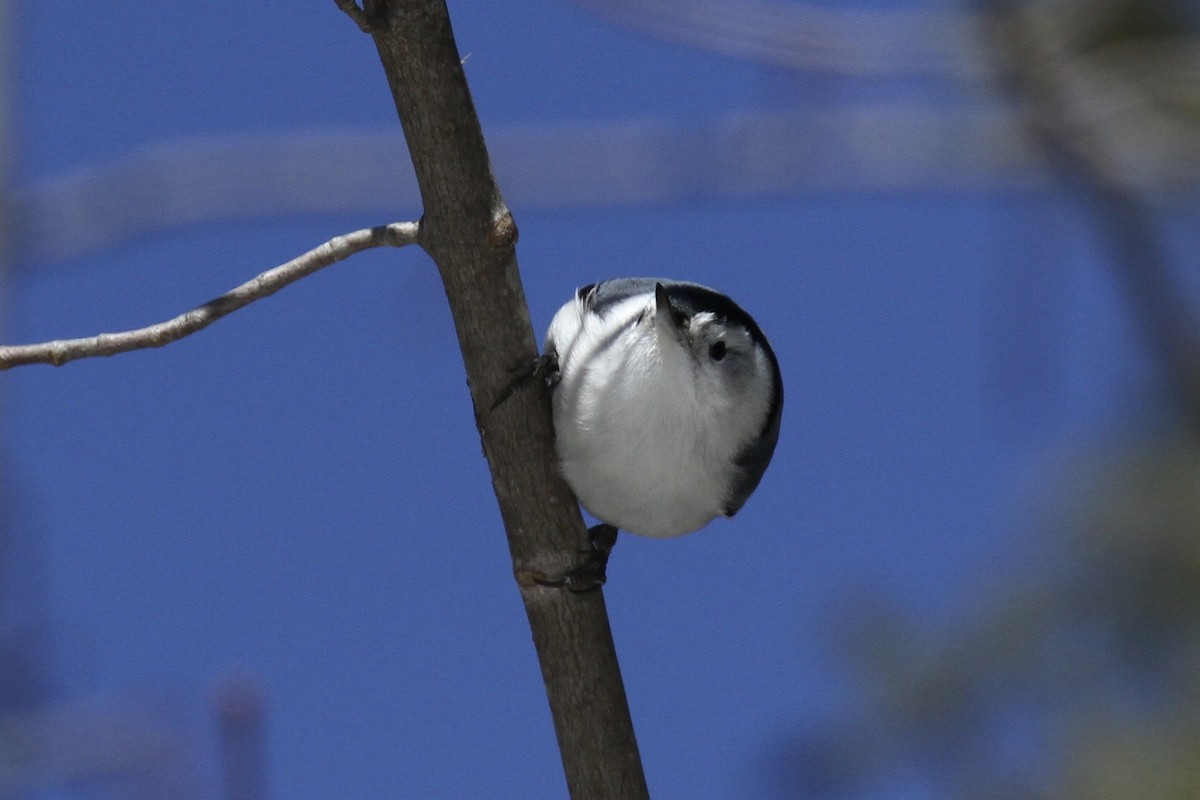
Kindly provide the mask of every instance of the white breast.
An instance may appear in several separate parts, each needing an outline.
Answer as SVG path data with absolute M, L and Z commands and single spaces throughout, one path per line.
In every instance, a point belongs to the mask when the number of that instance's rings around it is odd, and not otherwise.
M 606 311 L 603 321 L 584 311 L 579 302 L 568 303 L 556 315 L 547 337 L 559 354 L 560 380 L 552 396 L 557 447 L 563 473 L 584 506 L 596 517 L 629 532 L 655 537 L 675 536 L 695 530 L 723 512 L 733 472 L 734 434 L 744 439 L 745 433 L 730 433 L 725 415 L 710 413 L 715 398 L 705 396 L 705 386 L 694 379 L 694 360 L 676 342 L 660 342 L 652 322 L 636 323 L 653 298 L 638 295 Z

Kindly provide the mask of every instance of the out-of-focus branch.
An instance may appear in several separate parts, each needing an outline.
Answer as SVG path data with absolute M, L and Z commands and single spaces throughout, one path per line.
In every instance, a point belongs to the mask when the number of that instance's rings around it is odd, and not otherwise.
M 1116 154 L 1110 151 L 1102 130 L 1082 110 L 1086 88 L 1067 64 L 1072 59 L 1042 11 L 999 0 L 981 0 L 990 20 L 991 39 L 998 59 L 998 74 L 1015 101 L 1027 132 L 1065 184 L 1076 189 L 1089 208 L 1099 236 L 1107 246 L 1110 263 L 1130 305 L 1134 319 L 1163 372 L 1171 393 L 1196 433 L 1200 436 L 1200 342 L 1190 310 L 1183 301 L 1184 293 L 1172 278 L 1171 265 L 1151 206 L 1118 171 Z
M 648 795 L 601 590 L 576 594 L 525 579 L 533 575 L 560 575 L 575 566 L 587 538 L 576 501 L 557 468 L 548 398 L 539 392 L 521 392 L 493 412 L 492 403 L 512 380 L 514 368 L 528 363 L 538 355 L 515 253 L 517 229 L 494 178 L 480 123 L 470 95 L 444 0 L 368 0 L 361 10 L 372 33 L 403 128 L 424 206 L 419 241 L 438 266 L 458 335 L 477 423 L 507 535 L 514 568 L 536 646 L 570 793 L 575 800 L 610 798 L 637 800 Z M 357 24 L 364 17 L 347 8 Z
M 936 108 L 917 103 L 889 102 L 806 109 L 734 109 L 707 119 L 659 117 L 503 125 L 489 131 L 489 150 L 506 197 L 523 209 L 635 208 L 678 201 L 750 200 L 799 192 L 904 192 L 917 188 L 938 190 L 981 186 L 1002 191 L 1022 190 L 1045 181 L 1015 138 L 1013 120 L 991 108 Z M 14 188 L 10 200 L 13 269 L 27 271 L 60 259 L 85 257 L 150 232 L 209 222 L 283 215 L 368 215 L 418 208 L 419 198 L 411 165 L 388 160 L 403 146 L 401 132 L 378 128 L 308 129 L 189 137 L 153 144 Z M 1179 186 L 1194 186 L 1200 177 L 1200 163 L 1194 159 L 1172 165 Z
M 402 246 L 416 242 L 419 227 L 417 223 L 403 222 L 356 231 L 335 237 L 316 248 L 264 273 L 226 293 L 194 309 L 169 320 L 139 329 L 68 340 L 57 340 L 35 344 L 0 347 L 0 370 L 35 363 L 44 363 L 59 366 L 77 359 L 112 355 L 133 350 L 163 346 L 203 329 L 213 322 L 310 274 L 366 249 L 383 246 Z
M 732 57 L 787 69 L 858 75 L 885 76 L 910 75 L 956 77 L 981 75 L 981 60 L 974 45 L 976 18 L 963 13 L 902 9 L 895 10 L 836 7 L 822 3 L 769 0 L 730 0 L 717 4 L 700 0 L 571 0 L 574 4 L 622 24 L 658 37 Z
M 216 687 L 216 708 L 218 719 L 224 776 L 225 800 L 268 800 L 269 796 L 266 759 L 264 698 L 262 691 L 255 681 L 244 678 L 228 678 Z

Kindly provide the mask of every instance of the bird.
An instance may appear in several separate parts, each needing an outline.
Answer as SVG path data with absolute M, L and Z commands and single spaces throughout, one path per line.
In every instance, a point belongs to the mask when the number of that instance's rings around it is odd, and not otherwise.
M 546 334 L 539 368 L 550 390 L 556 450 L 561 471 L 583 507 L 607 527 L 653 538 L 677 537 L 697 530 L 719 516 L 733 517 L 757 488 L 774 454 L 779 437 L 783 403 L 782 377 L 776 355 L 755 320 L 728 296 L 698 283 L 658 278 L 616 278 L 581 287 L 555 314 Z M 610 550 L 617 531 L 604 530 L 593 548 Z M 608 552 L 604 552 L 600 567 L 600 582 Z

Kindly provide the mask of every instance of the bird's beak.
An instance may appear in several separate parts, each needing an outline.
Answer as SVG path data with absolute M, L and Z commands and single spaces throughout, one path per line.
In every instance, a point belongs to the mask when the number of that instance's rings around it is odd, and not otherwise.
M 681 338 L 684 328 L 685 318 L 671 303 L 667 292 L 663 284 L 657 283 L 655 290 L 655 319 L 657 327 L 664 332 L 668 332 L 677 340 Z

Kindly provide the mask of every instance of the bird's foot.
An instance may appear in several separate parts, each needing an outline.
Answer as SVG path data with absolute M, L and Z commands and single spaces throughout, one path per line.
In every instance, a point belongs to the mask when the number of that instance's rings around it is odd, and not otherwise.
M 515 370 L 516 376 L 504 389 L 490 407 L 493 412 L 526 384 L 535 378 L 541 378 L 545 387 L 550 387 L 557 379 L 559 366 L 557 357 L 553 352 L 536 358 L 529 363 Z
M 582 593 L 596 590 L 606 582 L 606 569 L 609 558 L 618 536 L 618 529 L 611 525 L 603 523 L 589 528 L 588 535 L 589 549 L 583 552 L 583 557 L 579 565 L 557 578 L 535 577 L 534 582 L 543 586 L 565 588 L 574 593 Z

